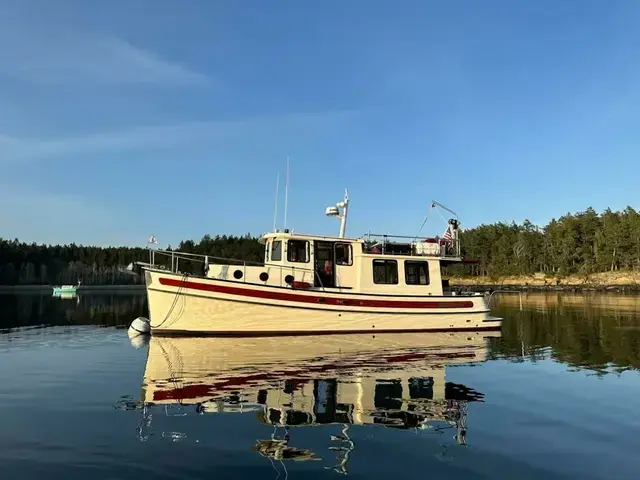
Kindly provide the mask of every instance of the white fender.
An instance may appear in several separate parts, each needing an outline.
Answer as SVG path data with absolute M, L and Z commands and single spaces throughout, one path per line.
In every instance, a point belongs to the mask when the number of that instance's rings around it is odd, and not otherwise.
M 138 317 L 132 321 L 129 328 L 128 332 L 129 336 L 144 335 L 148 335 L 151 331 L 150 320 L 144 317 Z

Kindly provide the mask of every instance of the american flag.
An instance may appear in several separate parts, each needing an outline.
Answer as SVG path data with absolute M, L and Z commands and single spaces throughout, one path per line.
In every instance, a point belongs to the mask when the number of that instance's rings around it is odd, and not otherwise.
M 447 229 L 444 233 L 442 238 L 448 242 L 452 242 L 452 236 L 450 228 L 447 228 Z

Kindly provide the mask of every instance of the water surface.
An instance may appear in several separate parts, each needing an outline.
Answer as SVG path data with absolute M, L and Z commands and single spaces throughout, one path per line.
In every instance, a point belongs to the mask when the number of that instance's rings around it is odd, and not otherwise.
M 639 478 L 640 419 L 635 408 L 640 392 L 640 327 L 638 296 L 535 294 L 500 297 L 495 313 L 505 317 L 502 333 L 488 338 L 478 334 L 354 335 L 274 339 L 229 339 L 153 338 L 147 342 L 129 340 L 124 326 L 146 309 L 144 296 L 123 293 L 62 299 L 44 295 L 0 295 L 0 413 L 0 462 L 3 479 L 288 478 L 336 478 L 345 473 L 354 478 L 395 478 L 616 479 Z

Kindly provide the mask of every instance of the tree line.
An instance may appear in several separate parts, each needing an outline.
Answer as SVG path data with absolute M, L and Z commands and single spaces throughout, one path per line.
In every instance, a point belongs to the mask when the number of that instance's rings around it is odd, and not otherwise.
M 75 283 L 79 281 L 87 285 L 123 285 L 144 283 L 144 279 L 138 275 L 132 275 L 127 266 L 136 261 L 149 262 L 148 249 L 136 247 L 104 247 L 77 245 L 73 243 L 69 245 L 45 245 L 33 243 L 29 244 L 15 240 L 0 239 L 0 285 L 51 285 Z M 250 235 L 240 236 L 215 236 L 205 235 L 198 243 L 191 240 L 181 242 L 175 249 L 168 245 L 167 250 L 206 255 L 212 256 L 211 264 L 215 262 L 215 257 L 223 257 L 243 259 L 253 262 L 259 262 L 263 257 L 264 246 L 258 243 L 258 238 Z M 196 271 L 202 265 L 189 265 L 182 262 L 179 267 L 181 271 Z M 157 255 L 155 261 L 159 264 L 170 265 L 170 257 Z
M 476 259 L 477 263 L 450 270 L 455 273 L 495 277 L 509 275 L 530 275 L 538 272 L 561 277 L 574 274 L 587 275 L 600 272 L 640 269 L 640 213 L 628 206 L 624 211 L 615 212 L 608 209 L 599 215 L 592 207 L 574 214 L 567 214 L 551 221 L 545 227 L 539 227 L 526 220 L 522 224 L 512 223 L 494 223 L 462 231 L 460 236 L 464 255 Z
M 463 230 L 460 235 L 463 256 L 477 259 L 477 263 L 447 268 L 450 274 L 498 277 L 508 275 L 528 275 L 540 272 L 556 276 L 623 270 L 640 270 L 640 213 L 628 206 L 624 211 L 614 212 L 609 209 L 599 214 L 592 208 L 552 220 L 544 227 L 537 226 L 526 220 L 522 224 L 500 222 Z M 142 283 L 143 279 L 126 271 L 126 266 L 135 261 L 149 261 L 149 252 L 143 248 L 119 247 L 100 247 L 76 245 L 38 245 L 0 238 L 0 285 L 75 283 L 79 280 L 86 284 L 129 284 Z M 198 242 L 191 240 L 182 241 L 173 251 L 212 256 L 211 263 L 217 262 L 214 257 L 233 258 L 250 262 L 262 262 L 264 249 L 256 237 L 249 234 L 242 236 L 219 235 L 214 237 L 206 235 Z M 183 262 L 179 268 L 183 271 L 197 272 L 202 264 Z M 170 258 L 157 256 L 156 262 L 170 266 Z

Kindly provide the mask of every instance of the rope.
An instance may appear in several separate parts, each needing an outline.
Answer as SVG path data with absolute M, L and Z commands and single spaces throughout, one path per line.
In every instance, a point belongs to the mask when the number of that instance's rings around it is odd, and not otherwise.
M 180 286 L 176 292 L 173 302 L 167 314 L 163 320 L 157 325 L 152 325 L 150 321 L 150 328 L 158 328 L 162 326 L 169 318 L 173 312 L 178 301 L 184 288 L 184 286 L 189 275 L 186 272 L 181 279 Z M 178 319 L 176 318 L 174 321 Z
M 176 374 L 176 369 L 172 363 L 169 355 L 167 351 L 163 346 L 163 342 L 156 339 L 157 344 L 160 348 L 167 365 L 169 372 L 170 376 L 170 380 L 173 384 L 175 390 L 178 390 L 182 385 L 178 385 L 178 377 Z M 180 374 L 180 378 L 183 378 L 184 374 L 184 367 L 182 359 L 180 352 L 172 343 L 167 344 L 172 348 L 176 357 L 178 363 L 177 368 L 178 373 Z M 177 399 L 177 403 L 182 406 L 182 399 Z

